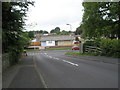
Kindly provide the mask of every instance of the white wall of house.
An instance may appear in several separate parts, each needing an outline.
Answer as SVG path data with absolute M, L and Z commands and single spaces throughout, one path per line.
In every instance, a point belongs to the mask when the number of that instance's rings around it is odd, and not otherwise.
M 55 46 L 55 41 L 46 41 L 46 46 Z

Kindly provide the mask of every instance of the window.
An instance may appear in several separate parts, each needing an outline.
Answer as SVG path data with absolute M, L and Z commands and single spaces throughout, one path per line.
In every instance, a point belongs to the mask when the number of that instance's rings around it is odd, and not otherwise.
M 62 43 L 64 43 L 64 41 L 59 41 Z
M 52 43 L 52 41 L 48 41 L 48 43 Z

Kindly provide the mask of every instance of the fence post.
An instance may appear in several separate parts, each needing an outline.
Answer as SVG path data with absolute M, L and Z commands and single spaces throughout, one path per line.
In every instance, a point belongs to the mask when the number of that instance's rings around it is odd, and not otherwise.
M 80 46 L 80 53 L 83 53 L 83 46 L 84 42 L 81 41 Z

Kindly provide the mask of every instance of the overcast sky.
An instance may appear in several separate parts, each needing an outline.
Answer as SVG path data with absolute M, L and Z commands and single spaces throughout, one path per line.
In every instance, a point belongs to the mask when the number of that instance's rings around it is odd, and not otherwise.
M 65 24 L 71 24 L 72 28 L 72 31 L 75 31 L 76 29 L 80 24 L 82 20 L 83 13 L 82 0 L 35 0 L 35 6 L 31 6 L 29 9 L 27 16 L 28 16 L 27 18 L 28 20 L 26 22 L 27 25 L 26 30 L 30 31 L 31 30 L 45 30 L 49 31 L 55 28 L 56 27 L 60 27 L 61 30 L 64 30 L 69 31 L 70 30 L 70 26 Z

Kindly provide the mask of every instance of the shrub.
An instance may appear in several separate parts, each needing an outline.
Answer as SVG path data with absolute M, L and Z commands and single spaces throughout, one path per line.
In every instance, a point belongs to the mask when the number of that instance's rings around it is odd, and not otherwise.
M 119 43 L 120 45 L 120 40 L 114 39 L 110 40 L 112 39 L 102 39 L 100 43 L 100 47 L 102 50 L 102 55 L 109 56 L 120 57 L 120 46 Z
M 100 47 L 100 45 L 101 39 L 99 38 L 97 39 L 95 39 L 93 43 L 94 46 L 99 47 Z
M 113 57 L 120 57 L 120 40 L 114 39 L 110 40 L 112 39 L 97 39 L 93 41 L 89 41 L 85 42 L 83 47 L 84 53 L 85 51 L 86 46 L 90 46 L 97 47 L 101 48 L 102 51 L 100 52 L 97 51 L 96 53 L 95 51 L 96 55 L 110 56 Z M 90 53 L 93 53 L 91 50 Z

